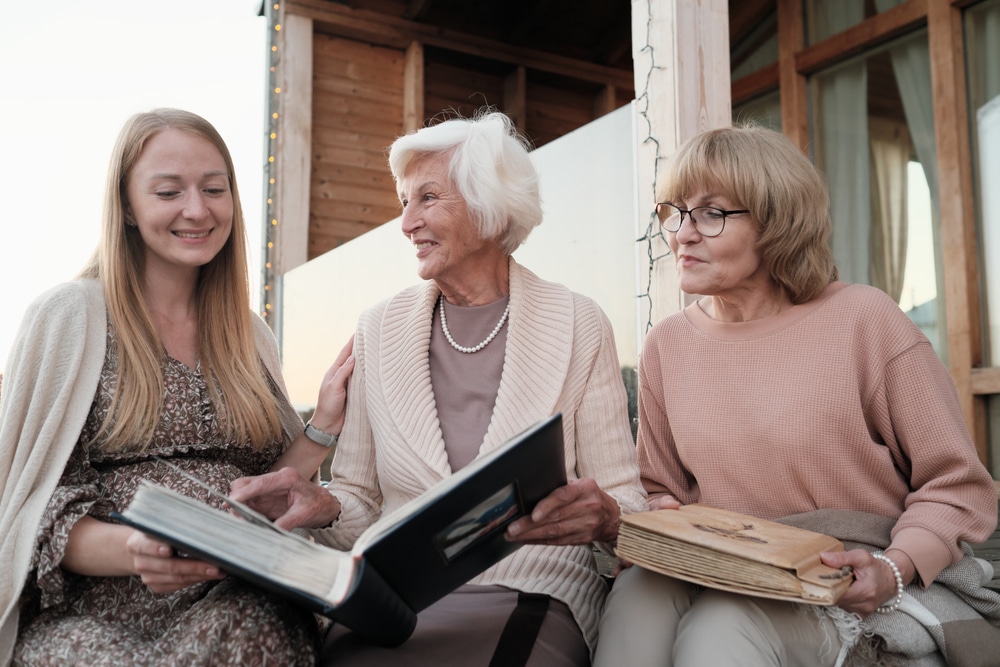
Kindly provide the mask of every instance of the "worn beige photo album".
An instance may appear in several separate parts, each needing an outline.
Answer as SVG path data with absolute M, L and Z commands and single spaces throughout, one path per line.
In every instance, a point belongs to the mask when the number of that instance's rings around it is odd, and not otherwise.
M 821 605 L 833 605 L 854 580 L 851 572 L 834 569 L 821 563 L 820 552 L 844 551 L 843 543 L 833 537 L 705 505 L 691 504 L 676 510 L 658 510 L 624 516 L 616 550 L 620 558 L 650 570 L 708 587 L 747 595 Z

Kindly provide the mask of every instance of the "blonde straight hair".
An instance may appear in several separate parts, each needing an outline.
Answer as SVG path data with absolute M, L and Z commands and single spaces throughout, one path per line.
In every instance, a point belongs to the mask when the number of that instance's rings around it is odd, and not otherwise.
M 256 450 L 281 437 L 282 429 L 272 384 L 256 349 L 253 316 L 250 310 L 246 230 L 231 155 L 221 136 L 210 123 L 196 114 L 176 109 L 161 109 L 133 115 L 121 130 L 111 156 L 107 178 L 101 236 L 97 250 L 80 277 L 100 280 L 111 324 L 115 331 L 119 367 L 117 381 L 108 415 L 94 438 L 106 436 L 105 450 L 147 449 L 161 415 L 164 395 L 163 362 L 166 354 L 141 294 L 145 247 L 137 227 L 126 224 L 126 187 L 132 169 L 148 139 L 166 128 L 177 129 L 203 138 L 215 145 L 225 160 L 233 203 L 233 217 L 231 235 L 219 253 L 200 270 L 196 293 L 199 332 L 198 337 L 200 367 L 224 438 L 230 442 L 249 442 Z
M 748 209 L 759 234 L 756 247 L 776 289 L 798 305 L 814 299 L 838 276 L 830 241 L 832 227 L 828 190 L 823 177 L 803 152 L 781 133 L 762 127 L 746 125 L 707 131 L 686 141 L 672 157 L 658 201 L 678 202 L 700 190 L 715 192 L 730 199 L 737 208 Z

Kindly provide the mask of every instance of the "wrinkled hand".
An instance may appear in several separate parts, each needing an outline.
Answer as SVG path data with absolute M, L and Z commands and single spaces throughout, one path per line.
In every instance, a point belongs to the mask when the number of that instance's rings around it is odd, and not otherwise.
M 228 576 L 215 566 L 192 558 L 178 557 L 170 546 L 137 530 L 126 540 L 126 550 L 132 560 L 133 570 L 154 593 L 170 593 L 204 581 L 222 579 Z
M 252 477 L 245 477 L 234 480 L 231 485 L 230 495 L 233 499 L 244 503 L 273 520 L 277 526 L 287 530 L 298 528 L 319 528 L 328 526 L 339 516 L 341 508 L 339 500 L 323 487 L 306 480 L 293 468 L 283 468 L 278 471 Z
M 885 563 L 875 558 L 868 552 L 862 549 L 856 549 L 846 552 L 820 553 L 822 562 L 828 566 L 839 569 L 845 566 L 852 566 L 855 580 L 838 601 L 837 605 L 864 618 L 875 612 L 878 607 L 890 601 L 896 595 L 896 580 L 890 567 Z
M 353 335 L 344 346 L 333 363 L 324 375 L 317 400 L 317 405 L 311 419 L 314 426 L 327 433 L 341 434 L 345 417 L 347 396 L 347 386 L 355 365 L 355 360 L 352 354 L 353 346 Z
M 656 497 L 649 498 L 647 502 L 647 510 L 652 511 L 667 509 L 679 509 L 682 505 L 676 498 L 671 495 L 664 495 Z M 612 577 L 617 577 L 623 570 L 632 567 L 633 563 L 619 556 L 617 564 L 612 573 Z
M 522 517 L 508 526 L 505 537 L 509 540 L 533 544 L 564 545 L 585 544 L 595 541 L 614 542 L 617 538 L 620 521 L 620 509 L 616 501 L 600 489 L 596 481 L 592 479 L 572 480 L 566 485 L 557 489 L 539 502 L 529 516 Z

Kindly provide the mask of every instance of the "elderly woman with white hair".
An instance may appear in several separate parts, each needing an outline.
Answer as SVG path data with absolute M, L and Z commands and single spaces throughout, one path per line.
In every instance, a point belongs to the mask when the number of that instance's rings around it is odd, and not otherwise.
M 400 648 L 390 649 L 367 645 L 337 625 L 327 639 L 323 664 L 588 665 L 607 588 L 596 570 L 592 544 L 615 542 L 621 514 L 645 509 L 612 329 L 604 313 L 591 299 L 541 279 L 510 256 L 542 219 L 537 176 L 524 142 L 504 114 L 487 112 L 473 119 L 455 118 L 397 139 L 388 158 L 403 209 L 402 231 L 415 250 L 423 283 L 409 288 L 361 315 L 354 342 L 355 370 L 349 390 L 348 411 L 326 493 L 306 483 L 290 470 L 234 483 L 234 496 L 246 500 L 283 496 L 295 499 L 279 522 L 284 526 L 331 527 L 312 531 L 319 541 L 347 550 L 366 527 L 542 418 L 562 412 L 568 484 L 541 501 L 532 515 L 510 524 L 507 537 L 527 545 L 420 614 L 414 636 Z

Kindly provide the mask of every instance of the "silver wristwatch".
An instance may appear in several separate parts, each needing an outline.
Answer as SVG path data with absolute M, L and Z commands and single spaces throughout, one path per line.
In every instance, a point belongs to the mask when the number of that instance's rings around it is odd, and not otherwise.
M 316 444 L 329 448 L 337 444 L 339 437 L 338 435 L 327 433 L 313 426 L 311 421 L 306 423 L 304 431 L 305 436 Z

